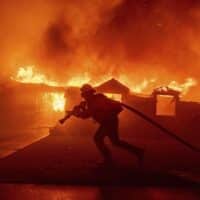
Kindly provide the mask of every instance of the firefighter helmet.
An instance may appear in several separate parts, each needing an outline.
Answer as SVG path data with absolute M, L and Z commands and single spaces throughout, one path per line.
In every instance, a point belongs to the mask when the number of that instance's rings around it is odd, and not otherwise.
M 80 88 L 82 89 L 80 89 L 82 93 L 94 93 L 97 91 L 89 84 L 85 84 Z

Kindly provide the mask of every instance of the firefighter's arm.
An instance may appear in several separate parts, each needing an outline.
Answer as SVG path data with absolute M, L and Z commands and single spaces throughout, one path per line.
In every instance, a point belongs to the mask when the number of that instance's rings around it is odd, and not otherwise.
M 86 118 L 90 118 L 91 116 L 91 115 L 88 109 L 82 109 L 80 110 L 78 111 L 80 112 L 75 112 L 74 115 L 75 116 L 79 118 L 86 119 Z
M 89 110 L 86 105 L 87 105 L 85 101 L 81 102 L 78 106 L 74 107 L 74 110 L 73 115 L 76 117 L 84 119 L 91 117 L 90 111 Z
M 87 112 L 85 110 L 86 106 L 86 102 L 82 101 L 79 105 L 74 106 L 74 108 L 70 111 L 66 111 L 66 113 L 64 117 L 65 118 L 63 118 L 58 121 L 62 124 L 68 119 L 72 116 L 78 117 L 81 118 L 87 118 L 89 117 Z
M 66 116 L 65 114 L 64 118 L 63 118 L 58 121 L 62 124 L 68 119 L 71 117 L 72 113 L 72 111 L 66 111 Z

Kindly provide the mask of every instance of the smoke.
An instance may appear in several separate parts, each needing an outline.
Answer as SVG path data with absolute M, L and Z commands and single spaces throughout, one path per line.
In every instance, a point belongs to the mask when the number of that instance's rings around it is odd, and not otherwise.
M 181 1 L 171 1 L 167 0 L 157 1 L 138 1 L 126 0 L 118 8 L 113 11 L 113 17 L 108 24 L 102 26 L 95 39 L 100 50 L 102 59 L 108 57 L 118 63 L 121 61 L 121 65 L 120 70 L 132 73 L 139 73 L 143 76 L 148 76 L 149 73 L 158 77 L 158 74 L 162 74 L 169 78 L 181 78 L 185 76 L 195 76 L 199 71 L 199 66 L 200 62 L 199 55 L 200 42 L 198 38 L 200 31 L 199 21 L 200 5 L 199 1 L 191 1 L 187 0 Z M 123 64 L 128 63 L 130 67 L 123 68 Z
M 192 76 L 198 80 L 200 61 L 200 27 L 199 23 L 200 17 L 200 0 L 109 0 L 105 1 L 101 0 L 37 0 L 33 1 L 17 0 L 1 0 L 0 17 L 1 28 L 0 39 L 2 51 L 0 63 L 2 71 L 2 76 L 9 76 L 20 66 L 30 65 L 34 64 L 49 76 L 62 82 L 73 76 L 80 75 L 87 72 L 94 80 L 99 80 L 104 77 L 109 76 L 119 77 L 125 75 L 131 80 L 141 81 L 145 78 L 163 78 L 159 82 L 168 81 L 174 79 L 181 81 L 188 77 Z
M 4 76 L 8 76 L 14 72 L 20 65 L 25 65 L 35 61 L 31 52 L 38 43 L 44 32 L 48 26 L 48 24 L 55 13 L 55 10 L 48 6 L 47 2 L 37 0 L 33 2 L 22 0 L 16 1 L 18 0 L 2 0 L 0 7 L 0 20 L 1 28 L 0 37 L 1 49 L 0 62 L 1 70 Z

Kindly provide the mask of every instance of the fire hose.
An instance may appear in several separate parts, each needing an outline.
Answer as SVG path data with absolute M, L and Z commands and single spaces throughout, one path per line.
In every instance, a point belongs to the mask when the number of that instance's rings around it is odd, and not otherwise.
M 200 149 L 191 144 L 175 134 L 175 133 L 170 130 L 151 118 L 142 112 L 135 108 L 126 104 L 119 102 L 122 107 L 123 107 L 139 116 L 143 119 L 159 129 L 164 133 L 181 143 L 190 149 L 196 152 L 200 152 Z M 80 105 L 73 107 L 75 108 L 71 111 L 67 111 L 67 115 L 59 121 L 62 124 L 74 114 L 75 113 L 80 111 L 78 110 L 82 108 L 82 103 L 80 103 Z
M 196 152 L 200 152 L 200 149 L 194 146 L 186 141 L 180 137 L 178 136 L 170 130 L 166 128 L 159 123 L 154 120 L 146 115 L 142 112 L 138 110 L 133 107 L 123 103 L 120 103 L 123 107 L 139 116 L 151 124 L 159 129 L 164 133 L 165 133 L 176 140 L 183 144 L 192 150 Z

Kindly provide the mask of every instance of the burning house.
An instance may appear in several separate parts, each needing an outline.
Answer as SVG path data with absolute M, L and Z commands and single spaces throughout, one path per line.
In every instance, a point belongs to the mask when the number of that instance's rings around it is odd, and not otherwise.
M 95 0 L 83 1 L 79 0 L 71 1 L 63 0 L 57 1 L 47 0 L 32 1 L 2 0 L 0 10 L 1 31 L 0 36 L 1 45 L 0 64 L 0 132 L 0 157 L 15 152 L 11 157 L 0 162 L 0 178 L 9 174 L 23 181 L 23 176 L 30 179 L 38 176 L 42 179 L 49 179 L 48 172 L 55 181 L 64 176 L 66 180 L 72 175 L 79 179 L 84 174 L 88 175 L 92 171 L 85 173 L 84 168 L 87 164 L 91 167 L 89 159 L 97 163 L 98 155 L 91 140 L 91 135 L 97 126 L 92 120 L 71 119 L 67 123 L 62 125 L 56 122 L 65 115 L 65 110 L 69 110 L 81 101 L 80 88 L 84 83 L 89 83 L 95 87 L 96 91 L 132 107 L 173 132 L 195 146 L 199 147 L 200 117 L 200 87 L 199 83 L 200 65 L 200 30 L 199 26 L 200 16 L 200 0 L 163 0 L 159 1 L 110 0 L 105 1 Z M 136 145 L 151 149 L 147 154 L 148 168 L 161 162 L 160 169 L 174 169 L 196 165 L 200 169 L 200 161 L 189 151 L 183 146 L 179 146 L 159 129 L 140 116 L 132 112 L 124 107 L 124 111 L 120 113 L 119 118 L 120 137 Z M 122 153 L 120 162 L 129 161 L 129 168 L 133 164 L 131 159 Z M 59 134 L 50 134 L 50 127 L 54 127 Z M 56 167 L 57 171 L 48 168 L 50 166 Z M 22 150 L 17 150 L 22 147 L 27 147 Z M 60 160 L 64 161 L 60 165 Z M 65 176 L 66 171 L 69 176 Z
M 71 182 L 80 180 L 87 183 L 91 181 L 95 176 L 95 181 L 102 181 L 102 177 L 106 183 L 108 175 L 110 178 L 110 173 L 98 173 L 94 170 L 90 170 L 91 166 L 87 159 L 96 160 L 98 155 L 94 149 L 94 145 L 90 142 L 91 138 L 91 133 L 96 126 L 91 121 L 83 124 L 79 121 L 74 120 L 67 124 L 66 130 L 61 134 L 53 134 L 43 138 L 32 144 L 0 161 L 1 177 L 5 180 L 14 176 L 18 180 L 29 180 L 30 174 L 34 174 L 34 181 L 42 180 L 73 181 Z M 151 95 L 142 95 L 131 92 L 128 88 L 115 79 L 112 79 L 96 87 L 97 91 L 101 92 L 110 97 L 132 106 L 141 111 L 146 115 L 173 131 L 178 135 L 186 139 L 191 142 L 197 147 L 199 142 L 194 140 L 200 131 L 199 123 L 200 103 L 181 101 L 179 92 L 166 88 L 161 88 L 155 89 Z M 176 160 L 180 151 L 186 151 L 181 145 L 178 146 L 173 140 L 167 139 L 166 135 L 163 136 L 157 128 L 150 125 L 136 115 L 124 111 L 120 116 L 122 126 L 120 128 L 122 138 L 126 138 L 129 142 L 150 147 L 152 151 L 160 153 L 162 150 L 161 157 L 169 155 Z M 80 101 L 80 89 L 77 87 L 69 87 L 65 89 L 66 109 Z M 38 89 L 40 94 L 44 94 L 48 92 L 63 92 L 63 89 L 46 87 Z M 119 160 L 127 162 L 130 167 L 132 160 L 120 152 L 116 151 Z M 165 161 L 169 159 L 164 159 L 160 161 L 159 166 L 164 168 L 171 167 L 174 162 L 166 167 Z M 125 178 L 130 171 L 123 170 L 116 173 L 120 175 L 119 181 L 122 173 Z M 179 166 L 187 166 L 187 163 L 180 162 Z M 60 158 L 64 161 L 61 165 L 57 164 Z M 135 180 L 136 174 L 131 176 L 131 180 Z M 31 99 L 34 99 L 33 93 L 29 93 Z M 153 175 L 152 182 L 158 175 Z M 185 157 L 189 158 L 191 154 L 186 154 Z M 165 152 L 170 143 L 170 149 Z M 51 172 L 50 166 L 55 166 Z M 56 115 L 52 112 L 47 115 Z M 26 87 L 30 89 L 30 85 L 26 85 L 25 89 Z M 26 99 L 25 104 L 30 100 Z M 37 166 L 40 162 L 40 167 Z M 28 111 L 31 112 L 29 107 Z M 36 91 L 36 87 L 33 91 Z M 56 170 L 56 176 L 54 172 Z M 149 165 L 155 164 L 150 163 Z M 84 131 L 84 140 L 83 138 Z
M 132 92 L 128 87 L 118 81 L 114 79 L 110 79 L 96 87 L 97 92 L 101 92 L 110 98 L 117 100 L 132 106 L 141 111 L 155 120 L 167 125 L 170 128 L 179 132 L 183 132 L 186 136 L 196 134 L 200 128 L 198 125 L 199 121 L 200 109 L 200 104 L 195 102 L 189 102 L 181 100 L 181 92 L 177 90 L 173 89 L 169 87 L 160 87 L 153 90 L 152 94 L 148 95 L 144 95 Z M 80 92 L 78 87 L 69 87 L 66 91 L 65 96 L 67 100 L 66 107 L 71 107 L 76 104 L 80 101 Z M 138 127 L 143 127 L 143 121 L 137 120 L 131 125 Z M 136 130 L 140 133 L 140 128 Z M 130 119 L 130 116 L 125 116 Z M 144 131 L 141 129 L 141 133 Z
M 128 95 L 130 91 L 130 89 L 126 86 L 115 79 L 113 78 L 103 83 L 96 87 L 97 92 L 103 93 L 110 98 L 115 99 L 113 100 L 123 101 Z
M 100 91 L 104 93 L 116 94 L 117 93 L 121 95 L 123 102 L 132 106 L 141 111 L 145 114 L 149 116 L 156 121 L 161 122 L 159 123 L 166 125 L 170 129 L 175 131 L 178 133 L 183 134 L 184 137 L 192 139 L 195 135 L 197 136 L 200 129 L 199 125 L 200 105 L 198 102 L 185 101 L 181 99 L 181 91 L 168 87 L 169 86 L 163 87 L 155 88 L 152 93 L 153 94 L 148 95 L 144 95 L 131 92 L 128 88 L 119 82 L 113 79 L 110 80 L 96 88 L 100 88 Z M 142 127 L 144 123 L 139 120 L 134 121 L 135 127 L 140 127 L 136 130 L 142 135 L 144 131 Z M 152 128 L 152 132 L 154 131 Z M 112 95 L 109 96 L 112 97 Z
M 153 90 L 152 94 L 148 95 L 144 95 L 133 92 L 128 87 L 117 80 L 113 78 L 95 87 L 98 92 L 103 93 L 110 98 L 120 101 L 133 106 L 151 117 L 164 123 L 168 122 L 171 127 L 179 127 L 184 130 L 185 127 L 190 127 L 190 129 L 197 126 L 197 120 L 199 120 L 200 111 L 200 107 L 199 103 L 182 101 L 180 97 L 181 93 L 180 91 L 167 87 L 160 87 Z M 21 115 L 18 119 L 24 118 L 28 120 L 29 113 L 36 113 L 47 121 L 58 118 L 64 114 L 64 110 L 70 110 L 74 105 L 78 104 L 81 100 L 79 87 L 71 87 L 73 86 L 63 87 L 54 86 L 43 84 L 32 84 L 24 82 L 21 83 L 12 81 L 12 86 L 5 90 L 1 90 L 4 94 L 2 100 L 2 112 L 5 107 L 3 102 L 8 103 L 10 100 L 10 108 L 13 107 L 12 111 Z M 184 119 L 184 126 L 182 126 L 182 122 Z M 193 119 L 195 125 L 192 125 Z M 176 124 L 180 122 L 180 126 Z
M 73 77 L 63 85 L 53 80 L 49 79 L 47 75 L 43 74 L 33 67 L 30 66 L 26 68 L 20 68 L 15 76 L 12 76 L 8 84 L 2 85 L 0 91 L 2 96 L 1 101 L 1 128 L 5 130 L 11 127 L 18 129 L 31 129 L 39 127 L 44 127 L 43 131 L 37 132 L 34 133 L 34 138 L 38 139 L 49 134 L 47 127 L 55 125 L 60 118 L 63 117 L 65 110 L 70 110 L 81 101 L 80 91 L 80 87 L 83 83 L 90 82 L 89 79 L 81 79 L 81 77 Z M 140 84 L 136 85 L 132 84 L 127 84 L 125 76 L 120 79 L 108 78 L 107 81 L 96 83 L 96 91 L 103 93 L 110 98 L 117 100 L 134 107 L 158 122 L 188 139 L 193 139 L 199 131 L 199 103 L 183 101 L 181 95 L 187 93 L 190 87 L 194 86 L 194 79 L 188 79 L 184 84 L 179 84 L 175 80 L 165 87 L 157 88 L 153 90 L 152 94 L 144 94 L 142 93 L 144 89 L 149 87 L 149 85 L 153 82 L 145 80 Z M 141 138 L 146 138 L 146 132 L 155 139 L 159 139 L 159 134 L 154 134 L 158 131 L 153 127 L 137 116 L 127 112 L 123 112 L 120 116 L 123 135 L 131 139 L 133 136 L 132 130 L 138 130 L 134 132 L 134 137 Z M 86 122 L 77 121 L 82 130 L 88 130 L 89 133 L 94 127 L 90 122 L 84 123 Z M 76 126 L 77 120 L 72 120 L 71 129 Z M 30 135 L 32 134 L 29 130 Z
M 118 101 L 123 101 L 128 95 L 130 91 L 129 88 L 124 85 L 115 79 L 111 79 L 95 87 L 96 91 L 100 93 L 102 93 L 108 97 Z M 65 96 L 65 97 L 67 101 L 66 107 L 70 108 L 74 105 L 78 104 L 81 100 L 80 95 L 80 88 L 78 87 L 69 87 L 66 89 Z
M 13 127 L 17 128 L 34 127 L 39 125 L 37 124 L 48 124 L 55 120 L 64 113 L 65 101 L 64 93 L 65 89 L 61 87 L 55 87 L 42 84 L 18 83 L 19 82 L 10 81 L 6 87 L 2 88 L 1 95 L 1 102 L 0 106 L 1 112 L 1 128 L 6 128 Z

